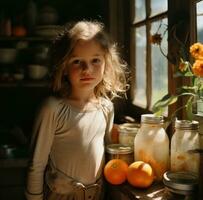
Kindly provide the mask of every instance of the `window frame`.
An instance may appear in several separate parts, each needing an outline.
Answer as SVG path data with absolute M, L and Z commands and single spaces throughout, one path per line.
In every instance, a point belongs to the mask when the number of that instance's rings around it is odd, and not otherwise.
M 152 84 L 152 78 L 151 74 L 152 71 L 151 54 L 150 31 L 151 25 L 152 23 L 168 17 L 168 11 L 165 11 L 156 15 L 150 16 L 150 0 L 145 0 L 146 6 L 146 18 L 138 22 L 134 22 L 134 18 L 135 10 L 134 6 L 136 1 L 132 0 L 134 1 L 130 1 L 131 14 L 130 19 L 130 33 L 131 31 L 130 40 L 130 44 L 135 44 L 135 45 L 130 45 L 130 63 L 132 74 L 131 82 L 130 97 L 130 101 L 133 102 L 133 99 L 135 95 L 135 86 L 136 78 L 135 76 L 136 72 L 136 68 L 134 67 L 136 63 L 136 57 L 133 55 L 136 55 L 136 51 L 135 49 L 136 44 L 132 29 L 135 29 L 145 25 L 146 27 L 146 77 L 147 77 L 146 82 L 147 80 L 146 89 L 146 107 L 143 106 L 138 104 L 134 104 L 134 106 L 139 107 L 144 110 L 148 110 L 150 111 L 151 104 Z
M 168 21 L 168 31 L 169 33 L 176 22 L 177 24 L 177 18 L 181 18 L 182 17 L 185 21 L 189 20 L 189 22 L 185 28 L 189 30 L 190 34 L 190 36 L 187 42 L 186 46 L 189 48 L 190 45 L 196 41 L 196 6 L 195 8 L 196 3 L 200 1 L 201 0 L 178 0 L 180 1 L 172 0 L 168 0 L 168 11 L 162 15 L 162 16 L 167 13 Z M 134 117 L 136 119 L 140 119 L 140 115 L 146 113 L 150 113 L 153 112 L 149 110 L 149 107 L 145 108 L 142 108 L 132 103 L 133 98 L 132 97 L 132 91 L 130 91 L 128 95 L 128 106 L 127 110 L 129 115 Z M 174 66 L 169 61 L 168 64 L 168 91 L 170 94 L 174 94 L 177 88 L 184 84 L 184 80 L 175 80 L 173 76 Z M 173 112 L 184 103 L 184 100 L 180 100 L 175 104 L 171 105 L 168 110 L 169 115 Z M 133 53 L 131 46 L 131 42 L 128 42 L 130 51 L 129 56 L 129 62 L 131 67 L 131 63 L 135 62 L 133 56 L 136 53 Z M 168 54 L 169 54 L 173 53 L 171 51 L 173 44 L 171 41 L 168 41 Z M 177 117 L 181 118 L 185 118 L 185 114 L 183 110 L 181 112 L 177 114 Z M 181 34 L 184 39 L 185 35 L 184 31 L 183 30 Z M 131 86 L 131 90 L 133 90 L 132 84 Z M 133 76 L 132 81 L 134 81 L 134 77 Z M 129 23 L 129 26 L 131 26 L 131 23 Z M 150 92 L 149 90 L 149 95 L 151 95 Z M 131 21 L 132 17 L 130 17 Z M 132 71 L 133 73 L 133 68 Z

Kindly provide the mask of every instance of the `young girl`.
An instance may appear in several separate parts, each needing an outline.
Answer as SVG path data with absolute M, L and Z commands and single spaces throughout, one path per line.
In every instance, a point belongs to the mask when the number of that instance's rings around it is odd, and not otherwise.
M 81 21 L 74 24 L 64 31 L 55 41 L 53 48 L 52 63 L 55 67 L 52 87 L 55 94 L 54 97 L 50 97 L 44 102 L 36 121 L 34 128 L 32 143 L 32 158 L 28 172 L 28 179 L 26 191 L 26 196 L 28 200 L 95 200 L 102 199 L 102 174 L 104 163 L 104 152 L 105 142 L 110 142 L 110 133 L 113 123 L 113 105 L 110 100 L 114 97 L 126 91 L 125 65 L 119 57 L 115 44 L 111 42 L 104 31 L 104 27 L 101 23 L 88 21 Z

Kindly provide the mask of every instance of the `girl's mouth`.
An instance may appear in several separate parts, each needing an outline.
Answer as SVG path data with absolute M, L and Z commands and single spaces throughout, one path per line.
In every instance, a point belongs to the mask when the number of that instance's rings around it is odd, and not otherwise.
M 86 78 L 82 78 L 79 80 L 84 81 L 90 81 L 95 79 L 90 77 L 84 77 Z

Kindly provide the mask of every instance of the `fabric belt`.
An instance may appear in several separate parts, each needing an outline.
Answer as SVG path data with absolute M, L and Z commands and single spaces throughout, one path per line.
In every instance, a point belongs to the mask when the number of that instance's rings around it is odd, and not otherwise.
M 102 181 L 101 183 L 97 182 L 97 183 L 87 186 L 86 186 L 75 192 L 75 196 L 77 200 L 99 200 L 100 198 L 101 193 L 102 189 Z
M 46 183 L 48 186 L 48 191 L 46 195 L 46 200 L 57 200 L 60 195 L 60 200 L 88 200 L 99 200 L 102 192 L 103 186 L 103 178 L 99 178 L 96 182 L 96 183 L 85 186 L 85 185 L 62 173 L 62 172 L 53 170 L 55 171 L 53 172 L 48 171 L 46 174 Z

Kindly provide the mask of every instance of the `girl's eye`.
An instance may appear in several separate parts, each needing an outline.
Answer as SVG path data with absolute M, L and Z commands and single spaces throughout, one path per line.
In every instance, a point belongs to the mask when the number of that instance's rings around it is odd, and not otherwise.
M 74 60 L 72 62 L 73 65 L 80 65 L 81 63 L 82 62 L 78 59 Z
M 101 59 L 97 58 L 93 58 L 95 59 L 92 59 L 92 64 L 101 64 Z

